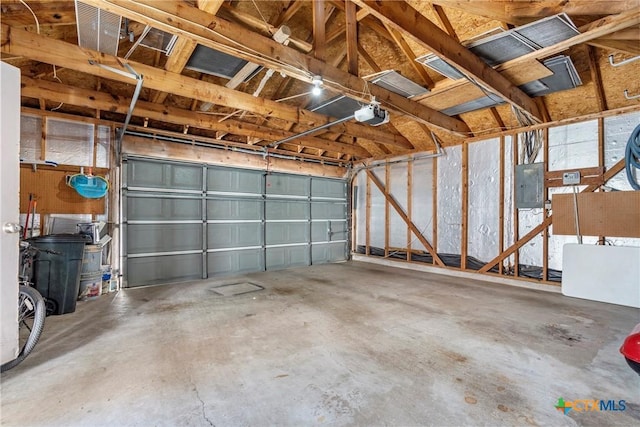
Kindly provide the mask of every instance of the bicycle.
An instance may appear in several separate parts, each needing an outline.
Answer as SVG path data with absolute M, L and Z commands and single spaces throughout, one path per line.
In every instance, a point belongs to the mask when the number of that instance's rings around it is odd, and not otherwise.
M 18 309 L 19 341 L 19 349 L 18 356 L 14 359 L 0 366 L 0 372 L 4 372 L 20 364 L 34 349 L 38 341 L 43 330 L 46 314 L 46 305 L 44 299 L 34 287 L 31 281 L 33 269 L 33 261 L 38 252 L 42 251 L 57 254 L 57 252 L 37 248 L 25 241 L 20 241 L 20 263 L 19 286 Z

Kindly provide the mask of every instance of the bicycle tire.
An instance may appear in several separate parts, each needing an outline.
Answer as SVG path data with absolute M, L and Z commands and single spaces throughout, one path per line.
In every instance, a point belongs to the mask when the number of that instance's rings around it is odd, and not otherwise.
M 37 290 L 29 286 L 19 285 L 18 314 L 19 329 L 26 328 L 29 332 L 21 347 L 17 358 L 4 364 L 0 368 L 0 372 L 4 372 L 20 364 L 34 349 L 38 341 L 43 330 L 46 314 L 46 306 L 43 298 Z M 21 336 L 25 336 L 25 330 L 21 330 Z M 32 319 L 31 328 L 27 322 Z

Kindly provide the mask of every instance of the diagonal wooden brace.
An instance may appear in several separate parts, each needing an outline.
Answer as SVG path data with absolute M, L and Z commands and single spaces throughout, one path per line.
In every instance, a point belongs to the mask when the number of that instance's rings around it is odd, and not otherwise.
M 407 225 L 410 231 L 414 233 L 417 238 L 423 245 L 431 255 L 437 264 L 444 267 L 445 265 L 434 249 L 416 226 L 409 218 L 397 201 L 390 195 L 385 187 L 382 183 L 372 171 L 367 169 L 366 172 L 369 178 L 382 193 L 388 202 L 396 211 Z

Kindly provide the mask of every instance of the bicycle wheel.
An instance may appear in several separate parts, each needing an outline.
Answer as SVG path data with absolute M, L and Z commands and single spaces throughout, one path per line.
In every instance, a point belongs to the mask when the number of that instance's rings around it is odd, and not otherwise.
M 20 350 L 17 358 L 0 366 L 0 372 L 3 372 L 16 366 L 26 358 L 34 348 L 38 341 L 43 330 L 46 313 L 45 303 L 39 292 L 35 289 L 21 284 L 19 288 L 18 313 L 19 331 L 19 345 Z

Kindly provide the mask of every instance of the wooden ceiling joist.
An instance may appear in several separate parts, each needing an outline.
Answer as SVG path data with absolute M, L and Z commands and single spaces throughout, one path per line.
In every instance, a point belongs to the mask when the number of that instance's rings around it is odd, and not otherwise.
M 144 117 L 154 120 L 197 128 L 274 141 L 294 135 L 292 132 L 231 120 L 220 122 L 213 120 L 210 114 L 196 112 L 139 100 L 136 104 L 133 115 L 139 117 Z M 47 100 L 123 114 L 127 113 L 130 103 L 130 99 L 85 89 L 76 88 L 53 82 L 22 77 L 22 96 Z M 307 136 L 295 141 L 302 146 L 321 149 L 332 152 L 353 154 L 358 157 L 368 157 L 369 153 L 364 149 L 356 145 L 347 144 Z
M 182 3 L 141 0 L 137 2 L 125 2 L 121 0 L 85 0 L 90 4 L 128 18 L 183 37 L 188 37 L 201 44 L 225 52 L 286 74 L 309 83 L 313 75 L 322 75 L 325 87 L 332 88 L 340 93 L 347 93 L 365 102 L 370 101 L 367 91 L 387 108 L 395 112 L 408 115 L 419 121 L 426 122 L 447 131 L 464 135 L 469 129 L 463 122 L 375 85 L 368 85 L 365 81 L 315 58 L 278 43 L 268 38 L 251 33 L 239 26 Z
M 257 98 L 245 93 L 156 68 L 132 61 L 127 61 L 136 71 L 144 76 L 144 88 L 164 91 L 174 94 L 235 109 L 245 110 L 262 116 L 275 117 L 288 121 L 297 123 L 306 128 L 316 127 L 331 121 L 329 117 L 291 106 L 262 98 Z M 90 64 L 89 59 L 116 68 L 121 68 L 121 60 L 115 57 L 83 48 L 67 43 L 50 39 L 18 28 L 14 28 L 1 24 L 3 43 L 1 48 L 3 53 L 25 56 L 38 61 L 65 67 L 104 78 L 131 84 L 132 79 Z M 378 128 L 352 122 L 346 122 L 330 127 L 332 131 L 370 140 L 380 143 L 400 146 L 406 148 L 413 148 L 407 139 L 399 135 L 395 135 Z
M 394 1 L 386 2 L 380 2 L 372 0 L 353 0 L 360 6 L 367 9 L 385 24 L 411 37 L 417 42 L 444 60 L 462 71 L 492 92 L 501 97 L 507 102 L 537 118 L 541 119 L 541 113 L 533 100 L 513 83 L 496 71 L 429 20 L 407 3 Z
M 188 38 L 180 37 L 175 44 L 171 54 L 168 58 L 164 68 L 167 71 L 175 73 L 181 73 L 185 67 L 194 51 L 197 46 L 196 42 Z M 200 1 L 198 4 L 199 8 L 213 15 L 215 15 L 224 2 L 224 0 L 209 0 L 205 1 Z M 168 95 L 166 92 L 159 91 L 155 93 L 152 99 L 152 102 L 159 103 L 163 103 Z
M 521 25 L 548 16 L 561 13 L 578 16 L 601 16 L 625 12 L 637 6 L 637 0 L 573 0 L 569 1 L 560 0 L 517 1 L 509 0 L 435 0 L 431 2 L 437 5 L 459 9 L 466 12 L 515 25 Z
M 617 15 L 612 15 L 595 21 L 579 28 L 580 34 L 548 47 L 543 48 L 506 62 L 496 67 L 498 71 L 505 70 L 522 63 L 532 60 L 539 60 L 562 52 L 574 46 L 584 43 L 588 43 L 594 40 L 605 36 L 640 24 L 640 5 Z

